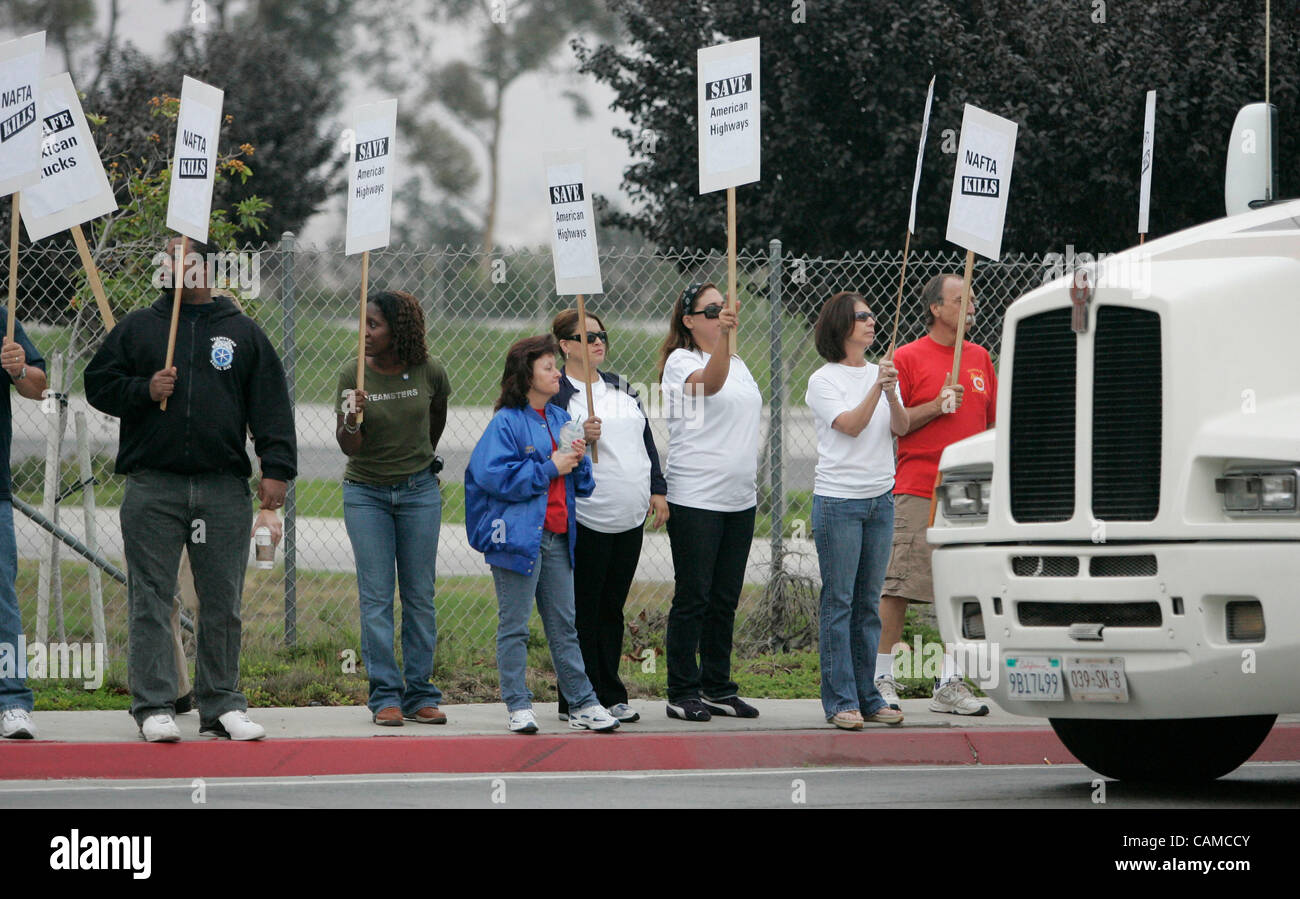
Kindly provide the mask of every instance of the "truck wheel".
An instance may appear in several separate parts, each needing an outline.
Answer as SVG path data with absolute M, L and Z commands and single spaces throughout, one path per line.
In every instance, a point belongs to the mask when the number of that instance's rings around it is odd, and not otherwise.
M 1247 760 L 1262 743 L 1276 719 L 1276 714 L 1263 716 L 1148 720 L 1049 719 L 1051 725 L 1065 746 L 1083 763 L 1100 774 L 1120 780 L 1159 782 L 1180 782 L 1213 780 L 1231 772 Z

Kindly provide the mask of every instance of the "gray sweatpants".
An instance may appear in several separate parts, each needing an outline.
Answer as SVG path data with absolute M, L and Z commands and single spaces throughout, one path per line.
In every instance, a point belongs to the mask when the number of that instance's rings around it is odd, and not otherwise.
M 181 551 L 188 547 L 199 607 L 195 694 L 202 727 L 212 723 L 227 711 L 247 709 L 246 699 L 238 689 L 241 625 L 240 610 L 252 525 L 251 493 L 247 479 L 231 474 L 184 475 L 151 470 L 128 474 L 121 520 L 128 574 L 129 630 L 128 679 L 133 698 L 131 713 L 138 723 L 151 714 L 171 712 L 177 695 L 178 675 L 171 623 Z

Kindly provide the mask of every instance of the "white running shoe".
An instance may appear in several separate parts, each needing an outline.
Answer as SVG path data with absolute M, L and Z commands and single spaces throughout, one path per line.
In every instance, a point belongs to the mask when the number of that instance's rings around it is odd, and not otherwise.
M 531 707 L 510 712 L 508 720 L 508 730 L 514 733 L 534 734 L 539 730 L 535 716 Z
M 888 708 L 895 710 L 901 710 L 900 700 L 897 691 L 897 685 L 895 680 L 892 675 L 886 675 L 875 679 L 874 685 L 884 700 Z
M 608 732 L 619 728 L 619 721 L 610 715 L 604 707 L 595 704 L 575 711 L 571 709 L 569 723 L 571 729 L 587 729 L 599 732 Z
M 629 723 L 638 721 L 640 717 L 639 713 L 626 703 L 619 703 L 608 708 L 608 714 L 622 723 Z
M 0 718 L 0 733 L 4 738 L 23 739 L 35 739 L 37 733 L 29 712 L 23 709 L 15 708 L 5 710 Z
M 929 707 L 930 711 L 968 716 L 983 716 L 989 713 L 989 706 L 975 698 L 967 685 L 961 680 L 954 679 L 949 681 L 936 690 Z
M 171 714 L 165 713 L 157 713 L 146 718 L 140 725 L 140 733 L 146 741 L 151 743 L 168 742 L 177 742 L 181 740 L 181 733 Z
M 218 717 L 217 723 L 201 728 L 200 735 L 228 739 L 235 741 L 253 741 L 265 738 L 266 733 L 263 727 L 252 721 L 244 710 L 233 710 L 223 714 Z

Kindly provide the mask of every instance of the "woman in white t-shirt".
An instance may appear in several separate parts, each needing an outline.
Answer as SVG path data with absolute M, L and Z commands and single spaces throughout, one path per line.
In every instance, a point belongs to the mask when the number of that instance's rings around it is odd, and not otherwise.
M 660 350 L 660 371 L 663 393 L 669 409 L 669 447 L 667 470 L 670 539 L 675 572 L 675 590 L 666 634 L 668 717 L 705 722 L 715 713 L 753 719 L 759 712 L 737 696 L 738 687 L 729 674 L 734 621 L 754 530 L 761 393 L 741 357 L 728 354 L 728 334 L 738 326 L 736 313 L 726 308 L 721 294 L 712 283 L 687 286 L 674 305 L 668 334 Z
M 880 635 L 879 600 L 892 548 L 895 457 L 891 434 L 906 434 L 910 417 L 896 393 L 897 374 L 888 356 L 877 366 L 865 360 L 865 350 L 874 342 L 874 316 L 861 294 L 838 292 L 824 303 L 814 330 L 816 350 L 827 362 L 809 377 L 806 401 L 814 417 L 818 440 L 812 518 L 821 577 L 820 610 L 821 695 L 826 721 L 845 729 L 861 729 L 866 721 L 896 725 L 903 721 L 902 713 L 890 708 L 874 686 L 875 662 Z
M 549 402 L 567 410 L 572 420 L 583 423 L 587 442 L 595 449 L 600 461 L 593 466 L 595 492 L 576 501 L 577 531 L 574 570 L 576 626 L 586 673 L 601 705 L 623 724 L 639 720 L 639 714 L 628 703 L 628 693 L 619 675 L 624 633 L 623 609 L 640 557 L 648 508 L 653 529 L 662 528 L 669 517 L 665 484 L 650 426 L 637 393 L 622 376 L 598 369 L 607 359 L 609 336 L 602 321 L 588 310 L 581 321 L 577 309 L 566 309 L 553 319 L 552 331 L 566 360 L 559 391 Z M 580 332 L 586 331 L 589 368 L 584 364 Z M 568 704 L 562 694 L 558 706 L 561 718 L 568 719 Z M 589 383 L 596 415 L 589 413 L 586 392 Z

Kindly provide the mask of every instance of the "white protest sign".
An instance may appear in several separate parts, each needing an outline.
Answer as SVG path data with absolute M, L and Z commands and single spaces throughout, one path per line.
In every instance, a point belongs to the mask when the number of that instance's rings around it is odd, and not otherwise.
M 1138 232 L 1143 235 L 1148 232 L 1150 191 L 1153 161 L 1156 98 L 1157 91 L 1147 91 L 1142 149 L 1140 198 Z
M 928 87 L 922 129 L 918 148 L 911 202 L 911 206 L 908 229 L 909 233 L 915 233 L 917 198 L 922 171 L 922 166 L 934 91 L 935 78 L 933 76 Z
M 8 195 L 39 182 L 41 177 L 41 129 L 38 123 L 38 109 L 41 71 L 45 45 L 45 31 L 0 44 L 0 196 Z
M 1016 123 L 967 104 L 965 108 L 951 197 L 946 239 L 978 254 L 994 260 L 999 258 L 1018 127 Z
M 35 241 L 117 210 L 114 193 L 105 173 L 70 75 L 63 73 L 44 79 L 41 86 L 41 116 L 44 137 L 42 147 L 42 175 L 40 183 L 23 191 L 20 198 L 21 216 L 30 240 Z
M 698 50 L 698 71 L 697 82 L 699 142 L 698 158 L 699 190 L 701 194 L 760 180 L 760 100 L 759 37 Z
M 355 108 L 353 118 L 354 149 L 349 164 L 349 187 L 347 213 L 345 254 L 350 255 L 386 246 L 390 238 L 392 189 L 395 182 L 394 175 L 397 99 L 391 99 Z
M 591 198 L 585 182 L 585 152 L 578 150 L 547 152 L 544 157 L 553 260 L 557 295 L 602 294 L 603 290 L 597 248 L 595 222 Z
M 207 242 L 218 141 L 224 97 L 223 91 L 185 75 L 183 80 L 175 143 L 172 156 L 172 167 L 166 224 L 168 228 L 199 242 Z

